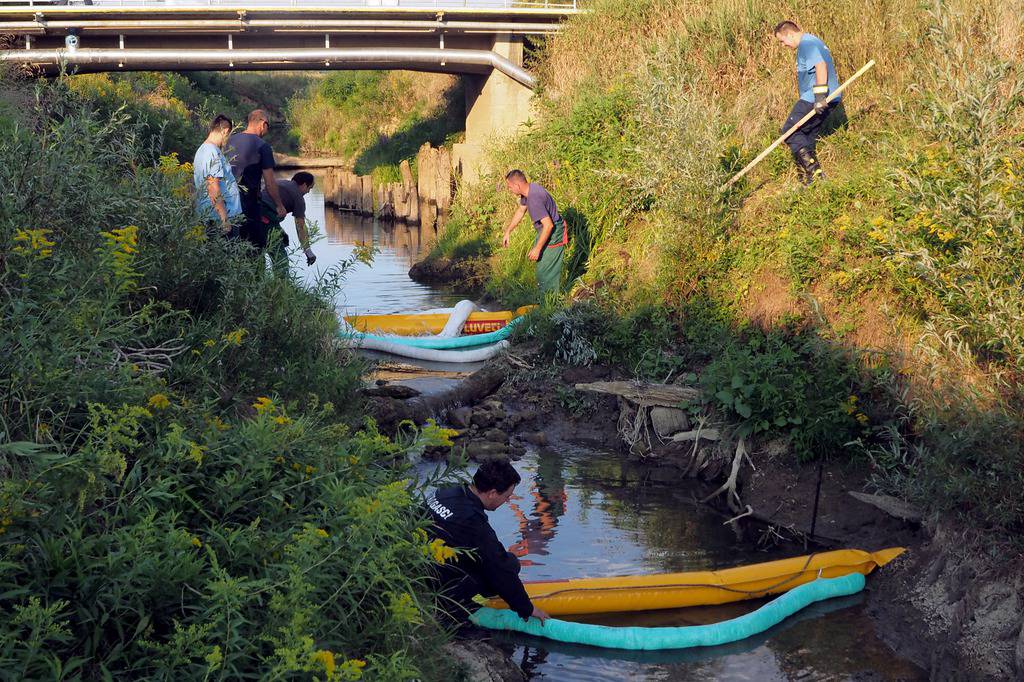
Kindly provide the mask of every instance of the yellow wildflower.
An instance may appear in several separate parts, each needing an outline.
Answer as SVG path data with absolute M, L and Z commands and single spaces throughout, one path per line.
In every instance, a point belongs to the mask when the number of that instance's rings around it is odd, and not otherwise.
M 447 546 L 442 538 L 437 538 L 427 545 L 428 556 L 432 556 L 436 563 L 444 565 L 448 560 L 456 556 L 455 550 Z
M 192 536 L 191 539 L 191 544 L 195 547 L 200 549 L 203 545 L 202 541 L 196 536 Z
M 402 593 L 398 595 L 392 595 L 390 601 L 389 610 L 394 618 L 400 622 L 413 623 L 419 622 L 419 611 L 411 595 L 407 593 Z
M 215 645 L 205 657 L 205 659 L 211 670 L 215 670 L 218 669 L 223 661 L 223 655 L 219 645 Z
M 360 463 L 360 459 L 356 456 L 351 454 L 348 458 L 349 464 L 354 466 Z
M 41 260 L 52 256 L 52 248 L 56 243 L 49 240 L 48 235 L 50 231 L 45 229 L 33 229 L 31 230 L 18 230 L 15 235 L 14 240 L 17 245 L 14 247 L 13 252 L 21 255 L 30 256 L 36 260 Z
M 333 652 L 326 650 L 319 650 L 313 654 L 313 661 L 320 664 L 324 667 L 328 680 L 334 679 L 336 672 L 336 664 Z
M 259 398 L 251 405 L 259 414 L 270 413 L 274 412 L 276 408 L 273 401 L 269 398 L 264 396 Z
M 201 445 L 189 440 L 188 444 L 189 452 L 187 457 L 198 465 L 202 463 L 204 455 L 207 450 L 207 446 Z
M 161 393 L 157 393 L 150 397 L 147 403 L 147 406 L 157 409 L 165 409 L 169 407 L 171 403 L 165 394 Z
M 128 282 L 133 281 L 139 274 L 132 269 L 133 256 L 138 252 L 138 227 L 133 225 L 100 233 L 106 242 L 106 249 L 111 259 L 111 266 L 114 273 L 117 277 Z
M 306 465 L 305 470 L 306 475 L 310 475 L 314 473 L 316 469 L 312 466 L 310 465 Z
M 329 533 L 325 530 L 320 528 L 318 528 L 315 532 L 316 535 L 322 538 L 326 538 L 329 537 Z
M 281 456 L 276 456 L 273 461 L 276 463 L 281 464 L 285 463 L 285 459 Z
M 864 414 L 858 412 L 855 417 L 859 424 L 866 426 L 869 422 L 869 418 Z
M 192 225 L 185 233 L 185 239 L 195 242 L 206 242 L 206 228 L 202 225 Z
M 349 659 L 342 664 L 339 671 L 342 679 L 350 681 L 360 679 L 363 674 L 363 670 L 366 666 L 366 662 L 360 659 Z
M 172 152 L 169 154 L 160 156 L 158 161 L 159 165 L 159 171 L 165 175 L 173 175 L 179 173 L 179 162 L 177 152 Z
M 203 346 L 208 348 L 212 347 L 216 345 L 216 341 L 212 339 L 208 339 L 204 342 Z
M 274 422 L 278 425 L 284 426 L 285 425 L 291 424 L 293 420 L 288 417 L 284 415 L 280 415 L 274 418 Z
M 222 432 L 230 429 L 230 426 L 226 423 L 218 416 L 214 416 L 210 421 L 210 424 L 218 431 Z
M 243 339 L 247 333 L 246 328 L 239 328 L 225 334 L 223 338 L 226 344 L 238 346 L 242 344 Z

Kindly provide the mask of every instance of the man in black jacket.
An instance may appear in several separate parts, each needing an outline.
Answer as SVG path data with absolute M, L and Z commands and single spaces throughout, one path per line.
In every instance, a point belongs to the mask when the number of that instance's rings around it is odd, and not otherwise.
M 430 537 L 443 539 L 445 544 L 459 551 L 455 559 L 438 567 L 437 574 L 441 587 L 442 607 L 456 621 L 464 623 L 470 612 L 476 608 L 472 598 L 476 595 L 499 596 L 525 621 L 534 615 L 543 623 L 549 615 L 533 605 L 519 577 L 520 562 L 499 541 L 484 512 L 496 510 L 510 498 L 516 485 L 522 479 L 508 461 L 489 461 L 481 465 L 474 475 L 472 484 L 439 489 L 427 502 L 435 524 L 427 531 Z

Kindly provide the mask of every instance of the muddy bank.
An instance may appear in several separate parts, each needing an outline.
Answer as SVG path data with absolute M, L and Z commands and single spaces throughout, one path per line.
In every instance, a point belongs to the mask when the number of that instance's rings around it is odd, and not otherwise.
M 732 525 L 749 543 L 807 542 L 809 550 L 845 547 L 872 549 L 900 545 L 911 551 L 872 576 L 867 591 L 869 610 L 883 639 L 899 655 L 921 666 L 937 679 L 1012 679 L 1024 676 L 1024 623 L 1022 619 L 1020 557 L 1007 557 L 969 540 L 973 536 L 926 518 L 893 500 L 870 495 L 865 464 L 827 459 L 822 469 L 817 521 L 810 514 L 818 485 L 818 464 L 799 465 L 784 441 L 749 441 L 735 479 L 736 498 L 731 501 L 722 492 L 708 500 L 725 518 L 742 517 Z M 600 391 L 622 391 L 627 373 L 614 367 L 556 368 L 519 346 L 513 365 L 507 361 L 493 362 L 467 385 L 477 389 L 449 394 L 433 413 L 458 431 L 454 446 L 425 453 L 430 457 L 466 457 L 479 461 L 497 457 L 519 458 L 527 446 L 552 449 L 569 442 L 618 450 L 624 457 L 644 462 L 652 479 L 668 483 L 694 477 L 703 481 L 709 497 L 729 479 L 738 452 L 728 424 L 717 421 L 714 414 L 695 416 L 658 403 L 669 400 L 644 394 L 622 395 Z
M 415 282 L 426 285 L 435 286 L 444 286 L 470 293 L 480 291 L 484 284 L 488 266 L 485 258 L 462 258 L 452 259 L 441 256 L 427 256 L 429 257 L 414 264 L 408 272 L 409 277 Z

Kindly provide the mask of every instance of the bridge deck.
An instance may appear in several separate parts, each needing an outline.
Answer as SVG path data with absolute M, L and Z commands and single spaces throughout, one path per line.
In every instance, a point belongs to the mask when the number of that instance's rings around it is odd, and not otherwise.
M 520 42 L 525 36 L 555 33 L 569 16 L 582 12 L 569 6 L 502 6 L 507 0 L 473 0 L 472 6 L 446 7 L 444 0 L 433 6 L 432 0 L 414 0 L 421 6 L 392 6 L 363 4 L 359 6 L 342 4 L 285 5 L 279 0 L 263 5 L 212 5 L 127 2 L 99 0 L 104 4 L 21 7 L 0 7 L 0 34 L 13 37 L 0 52 L 0 62 L 23 64 L 53 72 L 63 63 L 82 72 L 98 70 L 244 68 L 415 68 L 450 72 L 487 73 L 495 67 L 522 83 L 532 86 L 532 78 L 521 69 L 521 55 L 510 62 L 491 53 L 497 43 Z

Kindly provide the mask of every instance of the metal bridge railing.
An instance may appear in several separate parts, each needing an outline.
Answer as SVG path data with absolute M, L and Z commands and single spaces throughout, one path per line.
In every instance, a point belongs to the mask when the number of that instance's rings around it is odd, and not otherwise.
M 244 6 L 263 9 L 300 7 L 306 5 L 321 7 L 366 7 L 386 9 L 396 7 L 433 9 L 459 8 L 480 9 L 532 9 L 577 10 L 577 0 L 566 1 L 552 0 L 0 0 L 0 8 L 72 6 L 125 7 L 176 7 Z

